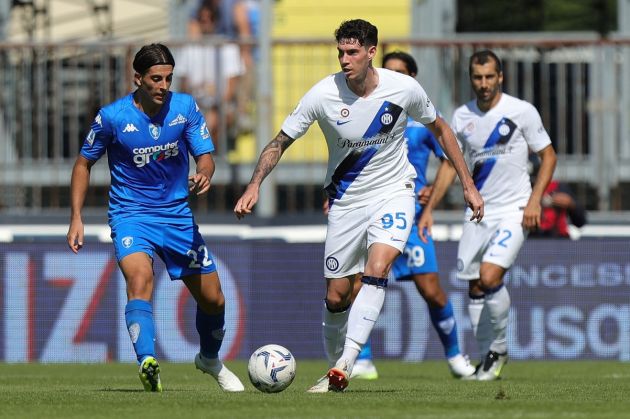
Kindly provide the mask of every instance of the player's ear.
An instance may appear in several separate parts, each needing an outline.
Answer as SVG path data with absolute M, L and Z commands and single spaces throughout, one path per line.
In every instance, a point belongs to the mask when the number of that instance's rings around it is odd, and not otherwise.
M 140 87 L 141 85 L 141 76 L 140 74 L 136 72 L 134 75 L 134 84 L 136 87 Z

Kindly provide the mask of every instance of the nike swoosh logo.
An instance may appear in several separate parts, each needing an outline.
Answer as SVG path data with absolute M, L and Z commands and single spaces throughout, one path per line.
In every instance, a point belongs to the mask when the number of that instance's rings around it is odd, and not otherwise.
M 343 125 L 348 123 L 352 121 L 336 121 L 336 123 L 339 127 L 339 125 Z
M 392 241 L 397 242 L 402 242 L 404 241 L 393 237 L 389 239 Z
M 364 320 L 376 323 L 376 320 L 365 318 L 367 317 L 363 317 L 363 321 Z

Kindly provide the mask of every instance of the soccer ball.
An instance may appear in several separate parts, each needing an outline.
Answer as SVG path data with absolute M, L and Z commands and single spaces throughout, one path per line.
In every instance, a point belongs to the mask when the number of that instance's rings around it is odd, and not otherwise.
M 254 351 L 249 359 L 248 368 L 248 372 L 251 383 L 259 390 L 266 393 L 275 393 L 283 391 L 291 384 L 294 379 L 296 370 L 296 364 L 295 359 L 290 351 L 284 347 L 276 344 L 269 344 L 261 347 Z

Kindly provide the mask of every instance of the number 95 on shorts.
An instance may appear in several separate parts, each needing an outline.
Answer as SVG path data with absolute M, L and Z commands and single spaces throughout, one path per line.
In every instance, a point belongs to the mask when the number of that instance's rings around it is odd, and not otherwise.
M 363 272 L 367 258 L 367 250 L 374 243 L 382 243 L 393 247 L 402 252 L 404 248 L 414 221 L 415 211 L 414 196 L 402 195 L 372 202 L 366 206 L 355 208 L 332 207 L 328 217 L 328 225 L 325 249 L 325 278 L 336 278 L 359 272 Z

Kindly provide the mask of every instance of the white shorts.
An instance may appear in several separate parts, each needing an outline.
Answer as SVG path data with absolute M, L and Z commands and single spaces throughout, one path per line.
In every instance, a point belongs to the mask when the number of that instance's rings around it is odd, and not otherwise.
M 340 278 L 352 275 L 364 271 L 369 247 L 375 242 L 387 244 L 397 249 L 401 252 L 404 248 L 414 221 L 415 211 L 415 199 L 413 195 L 401 195 L 379 201 L 363 207 L 353 208 L 344 208 L 333 205 L 328 215 L 328 223 L 325 250 L 324 277 L 329 278 Z
M 480 262 L 488 262 L 508 269 L 514 262 L 527 236 L 527 231 L 522 227 L 523 210 L 509 212 L 492 215 L 485 215 L 480 223 L 466 219 L 464 223 L 462 235 L 458 246 L 457 277 L 462 280 L 473 280 L 480 278 Z

